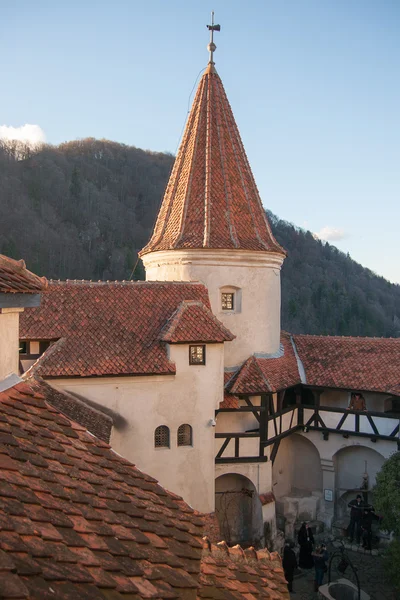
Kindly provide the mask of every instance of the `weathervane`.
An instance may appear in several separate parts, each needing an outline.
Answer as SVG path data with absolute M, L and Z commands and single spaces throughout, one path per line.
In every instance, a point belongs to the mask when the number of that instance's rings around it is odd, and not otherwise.
M 209 28 L 210 34 L 210 42 L 207 47 L 210 53 L 210 57 L 209 64 L 214 64 L 213 58 L 213 54 L 216 50 L 216 46 L 213 39 L 213 35 L 214 31 L 220 31 L 221 28 L 219 24 L 214 25 L 214 11 L 212 11 L 211 16 L 211 25 L 207 25 L 208 30 Z

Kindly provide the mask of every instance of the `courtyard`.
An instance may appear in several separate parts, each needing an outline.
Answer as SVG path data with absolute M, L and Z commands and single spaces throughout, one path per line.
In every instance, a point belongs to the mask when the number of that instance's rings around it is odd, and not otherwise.
M 381 556 L 375 556 L 349 551 L 348 555 L 351 561 L 357 570 L 361 585 L 361 589 L 371 596 L 371 600 L 396 600 L 395 592 L 390 584 L 387 580 L 383 567 L 383 560 Z M 314 569 L 307 571 L 302 571 L 301 575 L 295 578 L 293 588 L 295 593 L 291 594 L 291 598 L 298 600 L 314 600 L 318 597 L 314 590 Z M 344 576 L 333 571 L 332 580 L 336 580 L 340 577 L 345 577 L 354 582 L 356 582 L 350 568 L 348 568 Z M 327 574 L 323 582 L 327 583 Z M 332 552 L 332 547 L 328 547 L 329 551 Z

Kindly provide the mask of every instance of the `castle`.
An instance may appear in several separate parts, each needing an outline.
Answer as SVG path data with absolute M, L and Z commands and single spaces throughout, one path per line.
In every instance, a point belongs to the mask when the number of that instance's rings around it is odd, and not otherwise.
M 360 489 L 368 496 L 383 461 L 399 446 L 400 340 L 292 335 L 280 329 L 280 270 L 286 255 L 272 234 L 224 87 L 215 67 L 211 45 L 209 64 L 201 78 L 151 239 L 140 253 L 146 270 L 146 282 L 102 282 L 80 281 L 52 282 L 41 293 L 41 301 L 29 301 L 20 315 L 19 366 L 13 354 L 3 365 L 2 376 L 19 371 L 50 389 L 59 410 L 111 444 L 113 449 L 204 514 L 216 515 L 222 536 L 229 543 L 274 545 L 278 528 L 291 536 L 301 519 L 329 529 L 345 517 L 348 500 Z M 2 339 L 5 357 L 12 343 L 8 337 Z M 361 397 L 366 406 L 354 405 L 353 396 Z

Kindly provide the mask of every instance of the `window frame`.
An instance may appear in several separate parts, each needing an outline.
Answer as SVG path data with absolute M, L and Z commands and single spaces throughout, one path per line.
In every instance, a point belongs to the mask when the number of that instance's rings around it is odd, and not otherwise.
M 191 425 L 187 423 L 183 423 L 178 427 L 177 434 L 177 446 L 180 447 L 193 447 L 193 429 Z M 179 438 L 180 434 L 182 437 L 187 436 L 188 436 L 189 440 L 188 444 L 186 441 L 182 443 L 181 444 Z M 181 429 L 184 428 L 186 429 Z
M 235 311 L 235 292 L 231 291 L 222 291 L 221 294 L 221 310 L 224 311 Z M 224 306 L 224 303 L 227 304 L 225 298 L 229 296 L 231 298 L 230 307 Z
M 206 345 L 204 344 L 190 344 L 189 347 L 189 365 L 192 366 L 205 366 L 206 364 Z M 202 348 L 202 361 L 193 360 L 192 355 L 192 348 Z
M 171 440 L 170 429 L 168 426 L 164 425 L 160 425 L 155 428 L 154 433 L 154 448 L 157 449 L 170 449 L 171 447 Z M 157 435 L 162 435 L 161 430 L 163 430 L 163 433 L 166 434 L 167 439 L 167 443 L 162 444 L 157 442 Z M 159 440 L 160 443 L 163 440 Z

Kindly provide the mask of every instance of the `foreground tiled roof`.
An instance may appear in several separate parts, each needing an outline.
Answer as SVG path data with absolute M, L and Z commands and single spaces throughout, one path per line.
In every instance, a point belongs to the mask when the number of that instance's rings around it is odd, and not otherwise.
M 271 554 L 266 550 L 255 551 L 252 547 L 244 551 L 239 545 L 229 549 L 225 542 L 216 545 L 212 544 L 205 537 L 203 557 L 201 568 L 201 588 L 198 593 L 198 597 L 206 599 L 235 600 L 243 599 L 252 600 L 258 599 L 285 600 L 290 598 L 280 559 L 276 553 Z
M 294 339 L 297 350 L 305 370 L 307 384 L 317 386 L 382 392 L 400 396 L 400 338 L 365 338 L 295 335 Z
M 179 149 L 151 240 L 140 253 L 142 255 L 159 250 L 207 248 L 214 249 L 239 249 L 285 253 L 273 237 L 241 139 L 238 129 L 221 80 L 213 66 L 209 65 L 201 79 L 188 120 L 182 142 Z
M 24 260 L 17 261 L 0 254 L 0 293 L 39 293 L 47 287 L 47 280 L 43 277 L 39 277 L 27 270 Z
M 239 398 L 228 391 L 229 383 L 231 379 L 235 376 L 235 373 L 230 372 L 225 370 L 224 375 L 224 396 L 223 400 L 220 404 L 220 408 L 239 408 Z
M 169 361 L 164 344 L 160 338 L 161 332 L 182 301 L 195 300 L 210 309 L 208 293 L 204 285 L 196 283 L 154 282 L 50 282 L 48 289 L 43 293 L 41 307 L 25 310 L 20 319 L 20 339 L 59 340 L 48 349 L 34 367 L 35 372 L 42 377 L 87 376 L 175 373 L 175 365 Z M 221 340 L 221 330 L 216 341 Z
M 281 347 L 283 351 L 283 355 L 276 358 L 260 358 L 252 355 L 243 365 L 236 375 L 228 382 L 227 387 L 228 391 L 232 394 L 252 394 L 274 392 L 293 386 L 301 382 L 300 375 L 298 370 L 297 361 L 291 341 L 291 336 L 285 332 L 281 332 Z
M 161 335 L 161 339 L 166 342 L 172 343 L 195 342 L 212 342 L 212 343 L 228 341 L 232 341 L 235 337 L 213 314 L 202 302 L 184 300 L 179 306 L 165 327 Z
M 108 445 L 87 433 L 85 429 L 64 417 L 27 384 L 23 383 L 0 393 L 0 597 L 4 599 L 63 600 L 106 600 L 152 598 L 196 598 L 200 566 L 202 521 L 181 499 L 165 490 L 152 478 L 142 473 L 126 460 L 113 452 Z

